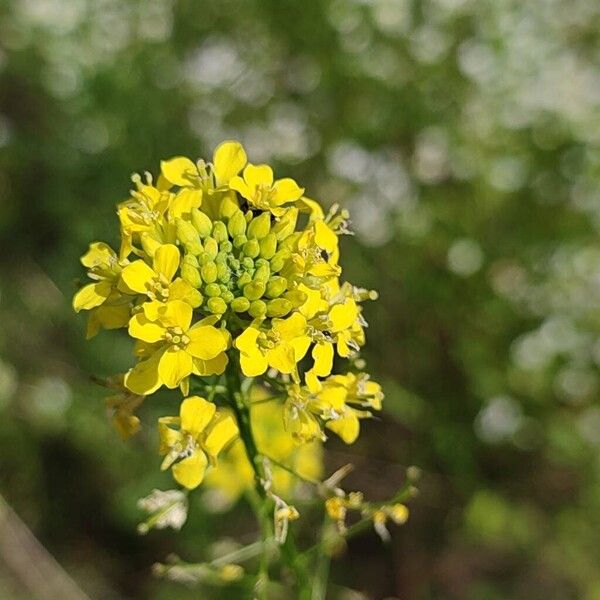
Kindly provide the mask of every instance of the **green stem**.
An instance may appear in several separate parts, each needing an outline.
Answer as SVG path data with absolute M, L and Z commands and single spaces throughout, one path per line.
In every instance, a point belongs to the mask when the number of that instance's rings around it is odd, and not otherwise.
M 251 427 L 250 408 L 250 402 L 247 394 L 251 386 L 251 381 L 247 380 L 242 382 L 239 365 L 233 356 L 226 377 L 229 395 L 236 417 L 241 439 L 244 444 L 249 461 L 254 471 L 255 479 L 255 489 L 258 499 L 256 511 L 261 528 L 261 534 L 262 542 L 266 548 L 269 541 L 273 539 L 273 526 L 272 522 L 273 508 L 273 503 L 266 490 L 264 484 L 267 478 L 263 461 L 263 457 L 258 450 Z M 310 579 L 295 544 L 292 533 L 290 530 L 286 539 L 281 548 L 281 554 L 287 565 L 294 573 L 298 588 L 298 600 L 310 600 L 311 596 L 310 586 Z M 268 580 L 268 555 L 265 551 L 261 556 L 260 569 L 256 589 L 257 598 L 266 598 L 266 584 Z

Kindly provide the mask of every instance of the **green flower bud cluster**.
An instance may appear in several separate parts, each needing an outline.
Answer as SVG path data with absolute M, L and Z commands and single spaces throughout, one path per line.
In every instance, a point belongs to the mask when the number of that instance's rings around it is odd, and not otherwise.
M 235 203 L 226 201 L 221 204 L 218 220 L 214 220 L 201 210 L 193 208 L 190 222 L 179 218 L 176 223 L 176 237 L 185 254 L 181 264 L 181 277 L 202 293 L 202 310 L 209 314 L 223 314 L 229 311 L 254 318 L 269 317 L 283 317 L 304 303 L 307 297 L 304 293 L 291 289 L 287 278 L 281 274 L 291 257 L 298 211 L 290 208 L 280 220 L 274 221 L 269 211 L 256 215 L 251 211 L 244 213 Z

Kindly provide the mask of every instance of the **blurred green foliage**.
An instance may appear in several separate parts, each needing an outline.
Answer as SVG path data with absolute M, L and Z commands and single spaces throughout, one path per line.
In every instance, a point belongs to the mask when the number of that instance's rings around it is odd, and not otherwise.
M 292 176 L 326 204 L 339 202 L 351 209 L 356 236 L 345 240 L 343 265 L 350 281 L 380 290 L 381 301 L 365 308 L 370 327 L 365 358 L 387 392 L 383 421 L 365 424 L 366 437 L 350 448 L 328 443 L 327 464 L 331 470 L 350 460 L 357 464 L 356 485 L 382 499 L 397 487 L 407 464 L 418 464 L 425 473 L 411 519 L 386 548 L 372 534 L 361 537 L 333 564 L 332 599 L 346 585 L 371 598 L 600 599 L 600 408 L 598 404 L 600 352 L 599 276 L 600 138 L 599 4 L 591 0 L 314 0 L 208 0 L 0 0 L 0 492 L 92 598 L 185 599 L 199 593 L 152 579 L 149 566 L 174 551 L 193 561 L 208 558 L 219 538 L 253 539 L 254 524 L 245 505 L 228 515 L 210 514 L 200 492 L 192 497 L 191 516 L 181 535 L 164 532 L 136 537 L 137 499 L 169 479 L 158 471 L 155 433 L 150 426 L 131 444 L 121 444 L 105 419 L 101 393 L 86 376 L 121 371 L 132 361 L 126 337 L 106 332 L 86 345 L 83 322 L 70 313 L 70 298 L 81 273 L 77 260 L 91 238 L 116 242 L 115 203 L 126 197 L 131 171 L 157 170 L 159 159 L 178 154 L 208 157 L 221 139 L 242 140 L 253 162 L 273 161 L 279 174 Z M 248 589 L 205 590 L 202 597 L 248 597 Z M 143 419 L 150 424 L 164 407 L 158 402 L 144 408 Z

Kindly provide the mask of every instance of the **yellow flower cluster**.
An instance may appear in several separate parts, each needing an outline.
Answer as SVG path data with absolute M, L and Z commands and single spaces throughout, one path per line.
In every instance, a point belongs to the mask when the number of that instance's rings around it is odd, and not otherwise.
M 335 207 L 326 214 L 291 178 L 276 179 L 270 166 L 249 164 L 242 145 L 230 140 L 216 148 L 211 163 L 178 157 L 162 162 L 159 178 L 133 176 L 135 189 L 118 207 L 121 241 L 118 253 L 102 242 L 94 242 L 81 260 L 91 281 L 77 292 L 72 302 L 76 311 L 89 311 L 87 335 L 92 338 L 100 329 L 125 328 L 135 341 L 136 364 L 124 375 L 124 387 L 136 398 L 151 394 L 163 386 L 189 394 L 191 377 L 221 376 L 231 361 L 248 378 L 276 374 L 288 397 L 284 422 L 297 440 L 323 439 L 322 426 L 340 435 L 348 444 L 356 439 L 359 429 L 358 420 L 381 408 L 381 389 L 364 375 L 331 375 L 335 356 L 353 360 L 365 340 L 361 301 L 376 298 L 376 294 L 340 281 L 338 237 L 347 232 L 348 214 Z M 174 469 L 175 476 L 185 487 L 203 478 L 203 465 L 215 455 L 204 451 L 191 454 L 175 465 L 193 464 L 195 476 L 181 474 L 185 467 Z M 205 434 L 181 415 L 180 440 L 164 447 L 178 448 L 180 459 Z M 139 425 L 125 409 L 120 411 L 120 423 L 125 435 Z M 167 451 L 167 464 L 173 461 L 173 450 Z

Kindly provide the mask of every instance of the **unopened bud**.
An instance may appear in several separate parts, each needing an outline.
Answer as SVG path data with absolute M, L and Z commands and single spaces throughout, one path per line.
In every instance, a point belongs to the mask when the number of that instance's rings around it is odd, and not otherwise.
M 231 276 L 230 270 L 226 263 L 222 262 L 217 264 L 217 279 L 222 283 L 226 283 L 230 280 Z
M 198 233 L 194 226 L 190 223 L 181 219 L 177 219 L 176 224 L 176 233 L 177 237 L 189 253 L 196 255 L 200 254 L 203 250 Z
M 252 301 L 257 300 L 262 297 L 264 293 L 266 288 L 265 283 L 258 281 L 253 281 L 244 286 L 243 291 L 245 297 Z
M 219 217 L 225 220 L 228 219 L 239 209 L 236 203 L 229 196 L 225 196 L 221 202 L 219 209 Z
M 267 317 L 282 317 L 286 315 L 291 311 L 293 307 L 291 302 L 284 298 L 277 298 L 267 302 Z
M 250 239 L 243 245 L 243 251 L 245 255 L 249 257 L 254 258 L 258 257 L 260 251 L 260 247 L 259 242 L 255 239 Z
M 286 291 L 287 287 L 287 280 L 283 277 L 277 276 L 270 279 L 267 285 L 266 292 L 266 296 L 269 298 L 277 298 Z
M 265 259 L 271 259 L 274 255 L 277 249 L 277 239 L 275 234 L 271 232 L 260 241 L 260 256 Z
M 271 220 L 270 213 L 265 212 L 260 215 L 252 219 L 247 228 L 247 235 L 249 239 L 254 239 L 261 240 L 269 234 L 271 226 Z
M 299 290 L 290 290 L 284 294 L 284 297 L 289 300 L 294 308 L 297 308 L 303 305 L 306 301 L 308 297 L 307 294 Z
M 220 286 L 216 283 L 210 283 L 205 286 L 204 291 L 207 296 L 212 297 L 217 297 L 221 295 L 221 291 Z
M 249 272 L 244 272 L 244 273 L 238 277 L 237 284 L 240 289 L 243 289 L 244 286 L 248 284 L 252 281 L 252 274 Z
M 230 304 L 234 299 L 234 295 L 231 291 L 227 290 L 225 291 L 221 291 L 221 298 L 228 304 Z
M 239 235 L 244 235 L 246 231 L 246 221 L 243 214 L 241 210 L 237 210 L 230 218 L 227 226 L 230 236 L 234 238 Z
M 207 283 L 212 283 L 216 281 L 217 277 L 217 267 L 214 262 L 210 262 L 205 264 L 201 267 L 201 275 L 203 280 Z
M 181 275 L 182 279 L 188 282 L 192 287 L 197 288 L 201 286 L 202 282 L 200 274 L 198 268 L 184 262 L 181 266 Z
M 196 208 L 191 210 L 191 217 L 192 223 L 194 227 L 197 231 L 201 239 L 203 239 L 210 235 L 212 228 L 212 222 L 210 218 L 203 212 Z
M 231 306 L 232 310 L 238 313 L 247 312 L 250 307 L 250 302 L 247 298 L 243 297 L 238 297 L 231 301 Z
M 212 237 L 219 243 L 223 242 L 228 239 L 228 234 L 226 225 L 221 221 L 217 221 L 213 223 Z
M 282 240 L 286 238 L 294 232 L 296 226 L 298 215 L 298 208 L 293 207 L 288 209 L 278 222 L 273 226 L 272 230 L 276 235 L 278 240 Z
M 221 314 L 225 313 L 227 309 L 227 305 L 224 300 L 220 297 L 213 297 L 209 298 L 206 304 L 208 311 L 214 314 Z
M 251 303 L 248 312 L 252 317 L 256 318 L 260 318 L 265 316 L 267 311 L 267 307 L 265 302 L 261 300 L 256 300 Z
M 208 253 L 210 257 L 214 260 L 217 255 L 219 251 L 218 244 L 214 238 L 210 237 L 205 240 L 204 245 L 204 251 Z
M 238 235 L 234 237 L 233 242 L 233 248 L 234 246 L 237 250 L 238 249 L 242 248 L 247 241 L 247 239 L 246 235 Z
M 186 264 L 190 266 L 198 268 L 199 267 L 199 263 L 197 257 L 191 254 L 187 254 L 183 257 L 182 261 L 182 265 Z
M 254 281 L 259 281 L 266 285 L 267 281 L 269 280 L 270 274 L 270 269 L 268 265 L 263 265 L 258 267 L 255 272 L 253 278 Z
M 232 252 L 233 246 L 232 242 L 228 239 L 224 241 L 223 241 L 219 244 L 219 248 L 221 252 L 228 254 Z

